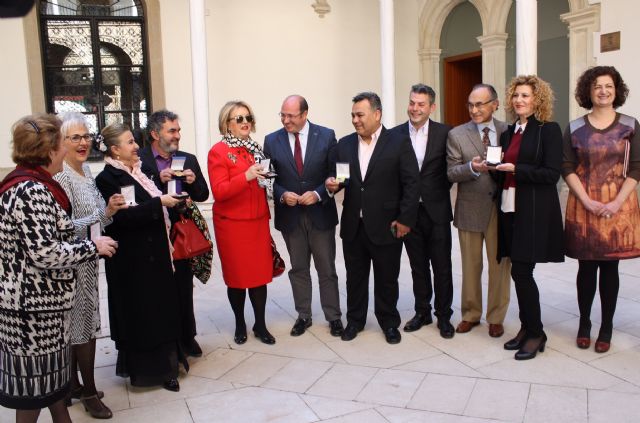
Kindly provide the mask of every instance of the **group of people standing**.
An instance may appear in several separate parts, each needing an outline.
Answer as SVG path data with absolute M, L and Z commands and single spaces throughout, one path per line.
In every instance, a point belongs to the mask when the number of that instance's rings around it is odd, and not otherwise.
M 575 100 L 590 113 L 570 123 L 564 135 L 552 118 L 553 94 L 550 85 L 535 75 L 513 77 L 506 94 L 505 108 L 514 120 L 510 126 L 493 117 L 501 102 L 491 84 L 474 86 L 466 103 L 471 121 L 454 128 L 429 119 L 435 107 L 435 90 L 421 83 L 410 87 L 407 121 L 389 130 L 382 125 L 382 104 L 377 94 L 364 91 L 353 98 L 351 117 L 355 132 L 337 141 L 334 131 L 310 122 L 308 101 L 296 94 L 284 99 L 279 115 L 284 127 L 266 136 L 263 146 L 251 138 L 257 120 L 248 102 L 230 101 L 219 113 L 221 140 L 210 149 L 207 165 L 213 199 L 213 229 L 230 305 L 235 317 L 234 343 L 248 342 L 244 308 L 247 292 L 254 312 L 253 335 L 265 344 L 277 342 L 266 325 L 267 284 L 273 280 L 275 244 L 270 232 L 268 198 L 274 198 L 275 228 L 282 233 L 290 258 L 289 275 L 297 317 L 289 334 L 300 337 L 312 324 L 312 257 L 316 269 L 322 309 L 330 334 L 350 342 L 364 329 L 368 315 L 370 266 L 374 266 L 374 314 L 389 344 L 401 343 L 398 278 L 403 244 L 410 260 L 416 314 L 402 327 L 408 333 L 433 323 L 432 308 L 441 337 L 450 338 L 479 326 L 483 311 L 482 296 L 483 248 L 489 265 L 486 317 L 490 337 L 502 337 L 513 278 L 522 328 L 503 346 L 522 361 L 544 351 L 547 339 L 541 317 L 539 293 L 533 273 L 537 263 L 564 261 L 564 255 L 578 259 L 577 294 L 581 318 L 575 342 L 580 349 L 591 345 L 591 308 L 599 282 L 602 319 L 594 350 L 605 353 L 610 347 L 619 284 L 618 261 L 640 256 L 640 212 L 635 188 L 640 177 L 639 123 L 633 118 L 617 112 L 629 92 L 616 68 L 601 66 L 587 70 L 578 81 Z M 16 409 L 17 422 L 36 422 L 41 408 L 49 407 L 55 422 L 70 421 L 65 405 L 78 398 L 93 417 L 109 419 L 112 415 L 94 381 L 95 338 L 99 332 L 98 257 L 105 258 L 111 336 L 118 351 L 116 374 L 130 378 L 132 386 L 160 386 L 178 392 L 178 366 L 188 369 L 187 356 L 200 356 L 193 306 L 193 261 L 173 259 L 170 231 L 186 210 L 209 197 L 209 189 L 194 155 L 179 150 L 180 130 L 178 115 L 162 109 L 148 117 L 149 145 L 141 149 L 128 126 L 115 123 L 104 128 L 94 144 L 105 154 L 105 168 L 94 180 L 86 163 L 93 140 L 83 114 L 27 116 L 13 126 L 13 159 L 17 167 L 0 184 L 0 340 L 0 405 Z M 461 322 L 452 326 L 451 220 L 458 229 L 462 261 Z M 338 217 L 335 196 L 344 191 L 340 231 L 346 271 L 347 311 L 343 327 L 335 262 Z M 564 230 L 557 185 L 562 175 L 570 188 Z M 451 208 L 450 188 L 458 184 L 454 213 Z M 178 157 L 185 165 L 172 166 Z

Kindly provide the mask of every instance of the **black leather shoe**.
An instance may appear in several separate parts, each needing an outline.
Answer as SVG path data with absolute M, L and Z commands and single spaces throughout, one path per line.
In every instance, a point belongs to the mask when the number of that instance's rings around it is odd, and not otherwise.
M 513 338 L 505 343 L 504 345 L 504 349 L 507 350 L 519 350 L 522 346 L 524 343 L 526 339 L 526 333 L 525 329 L 521 328 L 517 335 Z
M 439 318 L 437 325 L 438 328 L 440 332 L 440 336 L 446 339 L 450 339 L 454 337 L 455 331 L 454 327 L 453 326 L 448 319 L 446 320 L 442 319 L 441 321 Z
M 514 356 L 515 360 L 527 360 L 535 358 L 538 351 L 540 352 L 544 352 L 546 344 L 547 338 L 544 333 L 541 337 L 533 338 L 529 338 L 525 341 L 520 349 L 516 352 Z
M 186 351 L 189 356 L 194 357 L 201 357 L 203 353 L 201 348 L 195 339 L 193 339 L 188 343 L 186 345 Z
M 423 326 L 431 324 L 433 321 L 430 313 L 421 313 L 417 312 L 414 317 L 409 320 L 405 325 L 403 329 L 406 332 L 413 332 L 419 330 Z
M 350 341 L 354 339 L 361 330 L 362 329 L 359 329 L 354 325 L 348 323 L 341 336 L 342 341 Z
M 247 341 L 247 337 L 246 328 L 236 328 L 234 336 L 234 342 L 239 345 L 243 344 Z
M 341 319 L 337 319 L 329 322 L 330 330 L 330 334 L 335 337 L 341 336 L 344 332 L 344 328 Z
M 179 392 L 180 388 L 180 386 L 178 380 L 174 378 L 168 380 L 163 383 L 163 388 L 167 390 L 175 392 Z
M 396 344 L 400 343 L 401 339 L 401 335 L 397 328 L 388 328 L 383 331 L 386 339 L 386 342 L 390 344 Z
M 268 330 L 264 329 L 264 331 L 259 331 L 254 329 L 254 335 L 262 342 L 266 344 L 271 345 L 275 344 L 276 342 L 275 338 L 270 334 Z
M 310 318 L 302 319 L 304 318 L 298 318 L 295 322 L 293 327 L 290 332 L 291 337 L 292 336 L 299 336 L 303 334 L 306 330 L 308 328 L 312 325 L 312 319 Z

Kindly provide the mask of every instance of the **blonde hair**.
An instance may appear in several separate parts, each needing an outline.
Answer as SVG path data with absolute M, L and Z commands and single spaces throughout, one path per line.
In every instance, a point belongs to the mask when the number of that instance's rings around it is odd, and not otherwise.
M 101 132 L 106 149 L 104 153 L 110 157 L 114 157 L 111 148 L 113 146 L 118 146 L 119 142 L 118 138 L 124 133 L 130 130 L 129 126 L 125 124 L 121 123 L 112 123 L 104 128 Z
M 225 135 L 228 131 L 228 124 L 229 118 L 232 112 L 236 109 L 242 107 L 246 108 L 249 112 L 253 119 L 251 132 L 255 133 L 256 129 L 256 118 L 251 107 L 246 102 L 239 100 L 234 100 L 226 103 L 221 109 L 219 115 L 219 128 L 220 134 Z
M 48 166 L 51 162 L 50 152 L 59 150 L 61 141 L 60 130 L 61 122 L 54 114 L 34 114 L 22 118 L 15 123 L 12 128 L 12 142 L 13 148 L 12 155 L 12 159 L 17 165 L 28 166 Z
M 506 92 L 505 103 L 505 109 L 513 118 L 517 117 L 512 104 L 512 98 L 517 87 L 522 85 L 526 85 L 530 86 L 532 90 L 534 115 L 536 119 L 542 122 L 547 122 L 551 120 L 553 113 L 553 104 L 555 97 L 550 85 L 547 82 L 535 75 L 521 75 L 513 77 Z

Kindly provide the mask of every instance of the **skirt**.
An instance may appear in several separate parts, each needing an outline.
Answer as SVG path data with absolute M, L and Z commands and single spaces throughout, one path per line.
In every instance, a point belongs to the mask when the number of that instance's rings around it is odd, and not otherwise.
M 271 239 L 268 216 L 259 219 L 243 220 L 236 220 L 227 218 L 214 214 L 214 229 L 217 248 L 221 263 L 223 278 L 227 286 L 231 288 L 251 288 L 261 286 L 272 281 L 273 275 L 273 260 L 271 246 Z
M 13 409 L 39 409 L 47 407 L 64 398 L 68 394 L 70 376 L 69 311 L 41 313 L 24 313 L 9 311 L 0 311 L 0 406 Z

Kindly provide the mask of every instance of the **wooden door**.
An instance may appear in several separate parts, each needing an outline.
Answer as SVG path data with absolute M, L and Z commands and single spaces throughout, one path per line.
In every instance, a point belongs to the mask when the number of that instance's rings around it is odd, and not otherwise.
M 444 59 L 444 94 L 443 98 L 444 122 L 452 126 L 456 126 L 469 121 L 469 113 L 466 106 L 469 94 L 473 86 L 482 82 L 482 56 L 481 51 L 449 57 Z

